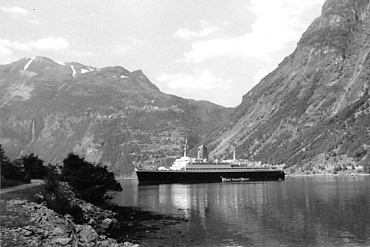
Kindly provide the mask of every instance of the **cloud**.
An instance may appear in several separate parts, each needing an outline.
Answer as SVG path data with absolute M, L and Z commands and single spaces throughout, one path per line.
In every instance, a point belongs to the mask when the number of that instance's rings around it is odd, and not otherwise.
M 4 49 L 2 50 L 7 49 L 12 50 L 10 49 L 27 50 L 29 49 L 29 46 L 27 44 L 16 41 L 14 42 L 9 41 L 11 40 L 4 39 L 0 39 L 0 47 L 1 47 Z
M 25 51 L 29 53 L 34 51 L 43 50 L 58 50 L 65 49 L 69 47 L 68 41 L 60 37 L 55 38 L 51 37 L 47 37 L 49 38 L 44 38 L 34 41 L 23 42 L 15 41 L 11 41 L 7 39 L 0 39 L 0 58 L 1 56 L 0 62 L 4 62 L 12 59 L 13 52 L 14 50 L 21 51 Z
M 133 49 L 133 48 L 134 47 L 123 44 L 119 44 L 121 45 L 116 45 L 112 48 L 113 52 L 119 55 L 122 55 Z
M 0 40 L 0 64 L 3 64 L 7 63 L 12 60 L 11 58 L 13 54 L 13 52 L 11 48 L 9 48 L 9 40 L 1 39 Z
M 205 37 L 218 30 L 219 30 L 219 28 L 211 26 L 210 26 L 208 22 L 202 21 L 202 29 L 199 31 L 190 31 L 189 29 L 185 28 L 181 28 L 176 31 L 174 35 L 174 37 L 178 38 L 187 39 L 199 37 Z
M 182 73 L 178 73 L 172 74 L 162 73 L 157 79 L 159 82 L 166 83 L 170 89 L 193 90 L 201 89 L 208 90 L 218 88 L 229 89 L 230 80 L 225 80 L 221 78 L 218 78 L 212 74 L 209 70 L 204 70 L 200 71 L 195 71 L 194 74 Z
M 117 45 L 113 46 L 112 51 L 116 54 L 121 55 L 125 54 L 130 51 L 134 49 L 134 47 L 143 43 L 142 41 L 134 37 L 128 37 L 121 43 Z
M 33 48 L 37 50 L 58 50 L 65 49 L 69 47 L 69 45 L 68 41 L 60 37 L 55 38 L 51 37 L 47 37 L 49 38 L 43 38 L 36 41 L 33 41 L 29 42 L 29 45 Z
M 37 24 L 35 25 L 40 24 L 41 24 L 43 23 L 38 20 L 34 19 L 30 19 L 26 20 L 26 21 L 31 24 Z
M 31 50 L 28 44 L 23 43 L 15 41 L 16 42 L 11 42 L 10 40 L 4 39 L 0 39 L 0 62 L 2 63 L 7 62 L 12 60 L 13 52 L 13 50 L 29 51 Z
M 69 45 L 68 41 L 60 37 L 55 38 L 51 37 L 47 37 L 49 38 L 43 38 L 36 41 L 23 42 L 6 40 L 4 39 L 0 40 L 0 45 L 8 48 L 9 49 L 14 49 L 28 51 L 33 49 L 38 50 L 57 50 L 64 49 L 69 47 Z
M 0 11 L 14 15 L 28 15 L 29 13 L 28 11 L 19 7 L 10 7 L 0 6 Z
M 1 43 L 1 39 L 0 42 L 0 56 L 11 56 L 13 53 L 11 49 L 10 49 L 6 46 Z
M 306 28 L 300 18 L 305 8 L 315 4 L 323 2 L 323 0 L 310 1 L 282 0 L 252 0 L 250 5 L 245 8 L 252 12 L 257 16 L 252 26 L 252 31 L 239 37 L 212 39 L 194 42 L 191 51 L 183 53 L 183 58 L 178 61 L 183 62 L 189 62 L 198 63 L 210 58 L 218 56 L 233 57 L 245 57 L 268 61 L 270 60 L 270 56 L 284 48 L 289 42 L 297 42 L 305 28 Z
M 0 12 L 2 12 L 8 14 L 14 18 L 17 18 L 21 16 L 29 16 L 24 20 L 28 23 L 35 24 L 40 24 L 41 22 L 36 19 L 33 18 L 29 19 L 30 14 L 29 11 L 26 10 L 22 8 L 18 7 L 10 7 L 0 6 Z

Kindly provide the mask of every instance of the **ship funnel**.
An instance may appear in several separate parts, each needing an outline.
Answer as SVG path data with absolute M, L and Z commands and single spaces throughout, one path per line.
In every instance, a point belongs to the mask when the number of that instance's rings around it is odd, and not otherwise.
M 186 144 L 183 149 L 184 153 L 184 157 L 187 157 L 187 148 L 188 148 Z
M 198 152 L 198 157 L 196 158 L 204 159 L 208 159 L 208 151 L 206 146 L 205 145 L 201 145 L 200 147 L 199 145 Z

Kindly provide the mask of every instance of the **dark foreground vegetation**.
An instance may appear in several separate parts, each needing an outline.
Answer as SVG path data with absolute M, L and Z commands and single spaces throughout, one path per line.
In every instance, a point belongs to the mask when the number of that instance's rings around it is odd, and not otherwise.
M 63 165 L 44 165 L 44 161 L 33 154 L 27 155 L 10 162 L 0 144 L 1 187 L 4 188 L 20 184 L 29 183 L 33 179 L 45 179 L 45 188 L 48 193 L 57 193 L 59 182 L 66 182 L 70 186 L 77 197 L 98 206 L 106 205 L 112 199 L 113 193 L 122 191 L 122 187 L 115 179 L 114 173 L 108 171 L 106 167 L 100 164 L 92 164 L 77 155 L 70 153 L 63 161 Z
M 71 153 L 63 160 L 63 164 L 55 166 L 49 165 L 45 166 L 43 161 L 33 154 L 21 157 L 17 162 L 10 162 L 0 145 L 1 163 L 1 182 L 2 188 L 30 182 L 30 179 L 44 179 L 44 184 L 39 186 L 18 191 L 10 192 L 2 195 L 1 201 L 2 205 L 1 210 L 2 219 L 1 224 L 2 232 L 10 231 L 14 239 L 23 234 L 22 232 L 14 233 L 13 229 L 21 227 L 29 229 L 38 227 L 35 222 L 31 222 L 26 212 L 22 211 L 22 206 L 17 210 L 7 212 L 7 208 L 16 208 L 18 202 L 12 203 L 14 199 L 23 199 L 50 209 L 62 216 L 71 218 L 77 229 L 83 226 L 91 226 L 95 229 L 97 234 L 115 239 L 122 243 L 133 239 L 137 241 L 145 241 L 145 232 L 154 231 L 172 224 L 176 224 L 184 220 L 169 216 L 151 213 L 132 207 L 121 207 L 110 203 L 115 193 L 122 191 L 121 185 L 116 181 L 113 173 L 100 164 L 92 164 L 77 155 Z M 10 243 L 1 242 L 1 246 L 14 246 Z M 32 210 L 33 206 L 28 204 L 24 206 Z M 13 215 L 10 219 L 7 215 Z

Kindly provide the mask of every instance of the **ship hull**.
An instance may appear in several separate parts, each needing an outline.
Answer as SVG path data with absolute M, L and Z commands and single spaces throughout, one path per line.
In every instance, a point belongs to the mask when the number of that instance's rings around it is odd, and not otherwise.
M 280 170 L 257 170 L 235 171 L 171 171 L 158 171 L 140 170 L 136 171 L 137 176 L 138 178 L 139 184 L 153 184 L 176 183 L 206 183 L 211 182 L 234 181 L 264 181 L 283 180 L 285 179 L 285 175 L 284 171 Z

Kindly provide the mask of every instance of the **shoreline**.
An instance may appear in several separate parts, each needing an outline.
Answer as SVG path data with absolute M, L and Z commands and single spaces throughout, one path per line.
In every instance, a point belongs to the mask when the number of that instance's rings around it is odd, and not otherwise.
M 365 173 L 355 174 L 332 174 L 329 173 L 325 174 L 285 174 L 285 177 L 308 177 L 323 176 L 327 176 L 348 177 L 355 177 L 366 176 L 370 176 L 370 174 Z
M 48 208 L 45 203 L 39 203 L 28 199 L 35 195 L 41 188 L 32 187 L 21 190 L 5 193 L 1 198 L 0 202 L 1 206 L 1 235 L 0 245 L 8 245 L 13 246 L 15 241 L 17 246 L 69 246 L 76 243 L 80 246 L 99 246 L 106 247 L 110 246 L 121 247 L 133 247 L 146 246 L 146 235 L 155 231 L 160 231 L 164 230 L 168 227 L 185 222 L 183 218 L 147 211 L 137 207 L 126 207 L 115 205 L 107 205 L 103 207 L 98 207 L 77 198 L 72 198 L 74 204 L 81 207 L 85 216 L 89 219 L 87 223 L 78 224 L 73 220 L 69 220 L 69 215 L 61 215 Z M 65 228 L 68 221 L 72 225 L 73 236 Z

